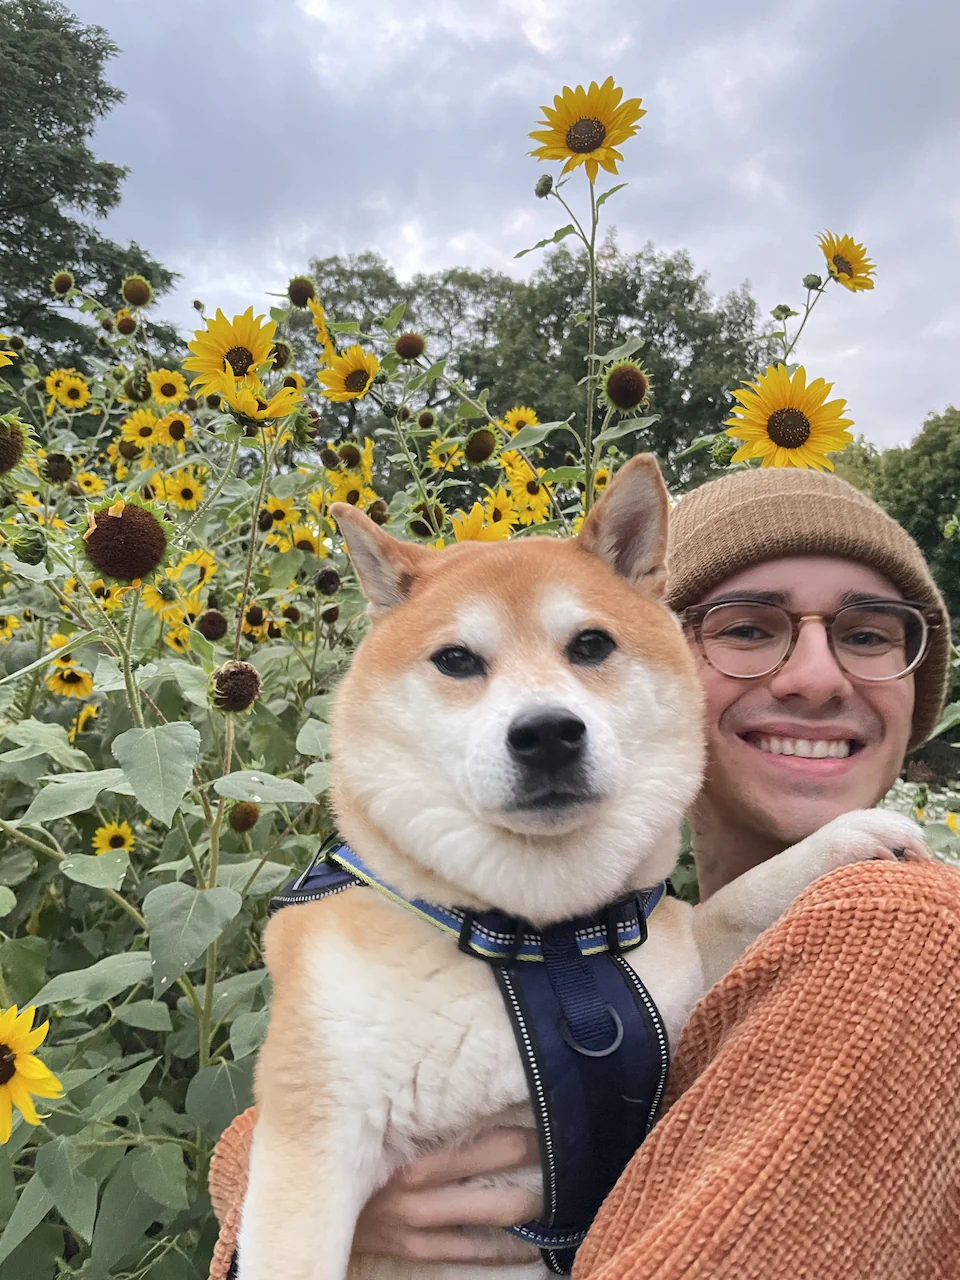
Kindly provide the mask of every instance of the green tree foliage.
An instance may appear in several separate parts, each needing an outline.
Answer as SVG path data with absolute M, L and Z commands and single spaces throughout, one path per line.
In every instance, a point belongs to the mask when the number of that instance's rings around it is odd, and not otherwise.
M 73 14 L 54 0 L 0 0 L 0 328 L 27 338 L 31 356 L 56 361 L 79 359 L 94 349 L 95 334 L 63 309 L 50 305 L 49 278 L 63 267 L 74 272 L 77 284 L 112 307 L 121 306 L 120 281 L 133 271 L 148 278 L 158 294 L 167 289 L 174 277 L 133 242 L 125 247 L 108 239 L 82 217 L 99 220 L 118 204 L 126 168 L 96 159 L 88 144 L 99 120 L 125 97 L 103 77 L 104 65 L 118 50 L 101 26 L 82 26 Z M 166 346 L 176 337 L 173 331 L 159 327 L 154 335 Z
M 543 422 L 565 418 L 574 410 L 582 423 L 586 397 L 582 382 L 587 346 L 587 325 L 569 321 L 588 307 L 587 257 L 562 247 L 548 254 L 530 280 L 518 280 L 499 272 L 452 268 L 400 282 L 386 261 L 372 253 L 314 260 L 310 269 L 325 307 L 339 319 L 354 319 L 362 329 L 401 302 L 408 304 L 402 328 L 416 328 L 427 337 L 430 360 L 455 352 L 449 365 L 479 392 L 488 389 L 490 410 L 501 415 L 518 403 L 532 406 Z M 663 254 L 649 245 L 637 253 L 622 253 L 611 235 L 599 256 L 600 308 L 598 350 L 603 351 L 632 336 L 642 336 L 645 344 L 634 357 L 645 364 L 653 379 L 651 411 L 662 415 L 657 425 L 622 441 L 625 452 L 653 449 L 659 456 L 670 484 L 681 489 L 706 479 L 711 467 L 708 450 L 673 464 L 667 459 L 702 434 L 720 429 L 731 404 L 730 391 L 745 377 L 754 375 L 772 356 L 754 301 L 744 286 L 720 299 L 710 294 L 705 275 L 696 272 L 686 252 Z M 554 447 L 559 462 L 563 444 Z
M 841 453 L 832 455 L 836 475 L 869 495 L 873 496 L 875 483 L 881 464 L 882 452 L 861 434 Z
M 872 495 L 915 539 L 925 555 L 954 619 L 960 621 L 960 538 L 944 538 L 944 527 L 960 506 L 960 409 L 950 406 L 940 414 L 931 414 L 910 446 L 885 450 L 881 455 Z

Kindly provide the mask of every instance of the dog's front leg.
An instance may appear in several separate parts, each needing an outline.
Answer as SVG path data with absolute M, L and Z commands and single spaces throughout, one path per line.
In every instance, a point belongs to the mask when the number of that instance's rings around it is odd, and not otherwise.
M 383 1161 L 383 1136 L 360 1115 L 340 1115 L 319 1129 L 306 1123 L 300 1128 L 276 1126 L 268 1115 L 259 1119 L 252 1143 L 248 1184 L 238 1236 L 238 1280 L 346 1280 L 354 1232 L 359 1212 L 385 1172 Z
M 703 967 L 707 988 L 720 979 L 764 930 L 768 928 L 815 879 L 842 866 L 877 858 L 929 859 L 920 828 L 911 819 L 886 809 L 851 811 L 830 822 L 810 836 L 751 869 L 719 890 L 693 911 L 693 928 Z

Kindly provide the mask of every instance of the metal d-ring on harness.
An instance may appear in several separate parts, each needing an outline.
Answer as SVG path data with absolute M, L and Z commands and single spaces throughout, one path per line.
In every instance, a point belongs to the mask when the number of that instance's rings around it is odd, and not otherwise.
M 489 963 L 505 1005 L 523 1063 L 537 1124 L 544 1186 L 544 1213 L 540 1219 L 509 1230 L 538 1247 L 551 1273 L 569 1274 L 577 1250 L 601 1204 L 653 1124 L 666 1081 L 669 1053 L 663 1021 L 645 986 L 623 956 L 647 940 L 647 920 L 668 890 L 664 882 L 606 907 L 598 913 L 538 929 L 527 922 L 495 911 L 477 912 L 407 899 L 369 870 L 352 850 L 335 839 L 325 842 L 310 867 L 271 901 L 271 911 L 339 893 L 355 885 L 368 885 L 452 935 L 460 951 Z

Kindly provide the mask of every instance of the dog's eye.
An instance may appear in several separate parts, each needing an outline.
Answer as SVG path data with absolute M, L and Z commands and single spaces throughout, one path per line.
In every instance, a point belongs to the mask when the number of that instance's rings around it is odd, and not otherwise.
M 567 655 L 571 663 L 591 665 L 605 661 L 616 648 L 616 642 L 605 630 L 591 629 L 580 633 L 571 640 L 567 647 Z
M 482 658 L 464 646 L 448 646 L 436 651 L 430 659 L 441 673 L 457 678 L 465 678 L 485 675 L 487 666 Z

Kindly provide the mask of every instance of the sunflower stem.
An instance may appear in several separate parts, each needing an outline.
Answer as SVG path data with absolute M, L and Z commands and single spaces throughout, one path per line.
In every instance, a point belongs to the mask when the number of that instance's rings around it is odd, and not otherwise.
M 593 436 L 593 419 L 596 382 L 595 360 L 597 307 L 596 250 L 596 235 L 598 220 L 596 196 L 594 183 L 590 180 L 591 220 L 591 232 L 588 247 L 588 256 L 590 276 L 590 293 L 587 396 L 586 417 L 584 441 L 584 516 L 589 512 L 593 503 L 594 471 L 592 452 Z
M 206 500 L 202 503 L 182 527 L 179 534 L 179 540 L 184 546 L 187 535 L 216 500 L 219 496 L 228 479 L 233 473 L 240 445 L 240 436 L 232 443 L 230 456 L 216 487 Z
M 26 720 L 30 718 L 39 690 L 44 668 L 38 667 L 29 685 L 22 712 L 22 719 Z M 38 630 L 36 656 L 36 661 L 41 658 L 44 651 L 43 647 L 45 636 L 45 620 L 41 618 L 38 624 Z
M 244 620 L 257 543 L 257 535 L 259 531 L 258 518 L 266 489 L 267 483 L 283 433 L 283 426 L 278 426 L 272 447 L 268 446 L 261 433 L 264 457 L 264 466 L 260 484 L 251 513 L 248 552 L 233 648 L 233 661 L 238 660 Z
M 137 587 L 134 592 L 127 628 L 126 635 L 121 644 L 121 657 L 128 704 L 136 726 L 143 729 L 145 726 L 139 689 L 134 678 L 131 657 L 138 606 L 142 587 Z
M 825 291 L 827 282 L 826 281 L 815 291 L 808 290 L 804 314 L 796 333 L 787 347 L 785 337 L 782 341 L 784 347 L 782 360 L 785 364 L 796 346 L 812 311 L 820 297 Z M 813 302 L 810 299 L 810 292 L 814 292 Z
M 422 479 L 419 467 L 415 466 L 406 436 L 398 416 L 394 419 L 397 438 L 404 455 L 409 470 L 420 497 L 424 518 L 439 538 L 442 532 L 442 519 L 439 528 L 434 517 L 434 503 L 429 500 Z

